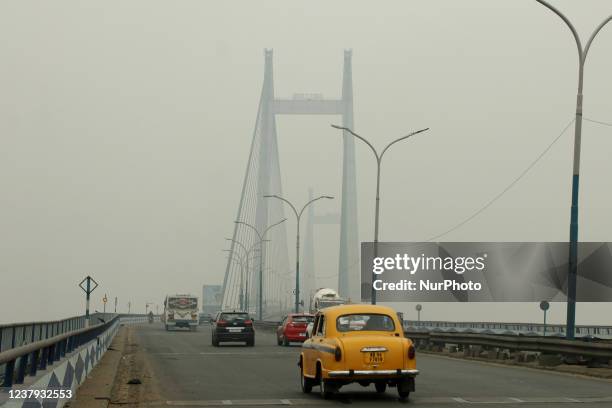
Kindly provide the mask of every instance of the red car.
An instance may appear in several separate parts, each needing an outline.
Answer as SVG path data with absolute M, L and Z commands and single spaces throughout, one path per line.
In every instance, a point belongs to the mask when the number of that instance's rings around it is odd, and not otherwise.
M 280 345 L 288 346 L 290 342 L 304 342 L 307 338 L 307 328 L 308 324 L 314 321 L 314 315 L 305 313 L 296 313 L 285 316 L 277 330 L 277 344 Z

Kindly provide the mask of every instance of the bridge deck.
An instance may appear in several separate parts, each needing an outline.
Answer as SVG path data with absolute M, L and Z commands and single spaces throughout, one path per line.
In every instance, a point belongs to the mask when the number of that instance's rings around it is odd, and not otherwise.
M 315 389 L 311 395 L 301 394 L 296 365 L 299 347 L 277 347 L 273 333 L 258 330 L 255 347 L 233 346 L 212 347 L 209 326 L 200 326 L 197 332 L 166 332 L 159 324 L 136 327 L 136 340 L 144 349 L 152 367 L 163 399 L 159 404 L 166 406 L 215 406 L 230 405 L 253 406 L 278 405 L 336 405 L 340 402 L 379 407 L 387 404 L 396 405 L 400 403 L 392 389 L 381 395 L 376 394 L 373 386 L 366 388 L 356 385 L 343 387 L 339 396 L 331 402 L 321 400 Z M 544 406 L 608 406 L 612 401 L 612 382 L 531 369 L 508 367 L 479 362 L 458 360 L 422 354 L 417 357 L 421 374 L 417 380 L 417 390 L 410 398 L 415 405 L 424 404 L 428 406 L 462 406 L 467 404 L 517 406 L 540 404 Z

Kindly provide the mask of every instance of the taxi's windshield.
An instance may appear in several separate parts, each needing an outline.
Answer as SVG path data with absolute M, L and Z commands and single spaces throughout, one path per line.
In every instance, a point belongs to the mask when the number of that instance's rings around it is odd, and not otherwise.
M 337 318 L 336 325 L 338 331 L 341 332 L 368 331 L 394 331 L 395 329 L 394 321 L 390 316 L 382 314 L 350 314 L 346 315 L 342 315 Z

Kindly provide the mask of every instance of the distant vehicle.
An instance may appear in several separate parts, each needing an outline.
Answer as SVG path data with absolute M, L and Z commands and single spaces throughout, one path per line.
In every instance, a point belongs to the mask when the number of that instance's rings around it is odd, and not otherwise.
M 213 321 L 214 315 L 210 313 L 200 313 L 199 316 L 199 324 L 201 325 L 206 323 L 210 323 Z
M 198 312 L 198 300 L 195 296 L 183 294 L 177 294 L 175 295 L 168 295 L 164 302 L 164 307 L 163 322 L 164 320 L 166 330 L 170 330 L 171 328 L 182 327 L 188 328 L 193 331 L 197 330 L 197 327 L 199 323 Z
M 309 393 L 314 386 L 319 386 L 321 395 L 325 398 L 329 398 L 343 386 L 355 382 L 363 386 L 374 384 L 377 393 L 384 393 L 388 386 L 395 387 L 401 399 L 406 399 L 415 388 L 415 378 L 419 373 L 416 367 L 415 348 L 411 340 L 405 337 L 397 314 L 392 308 L 378 305 L 351 304 L 323 309 L 316 314 L 313 335 L 303 343 L 298 363 L 300 370 L 301 386 L 304 393 Z
M 339 295 L 336 290 L 329 288 L 319 288 L 313 295 L 310 302 L 310 313 L 313 314 L 324 308 L 334 306 L 345 304 L 346 300 Z
M 320 288 L 312 295 L 310 302 L 310 313 L 314 315 L 320 310 L 329 307 L 341 305 L 347 303 L 345 299 L 341 297 L 334 289 L 328 288 Z M 312 333 L 313 325 L 311 321 L 307 327 L 307 335 L 309 338 Z
M 294 313 L 286 316 L 281 322 L 277 329 L 276 335 L 277 337 L 277 344 L 280 345 L 288 346 L 290 342 L 304 342 L 307 338 L 307 328 L 308 324 L 314 321 L 314 315 L 303 313 Z
M 218 312 L 213 320 L 211 329 L 212 345 L 216 347 L 222 342 L 245 342 L 247 346 L 254 346 L 255 342 L 255 333 L 252 319 L 247 312 L 227 311 L 229 312 Z

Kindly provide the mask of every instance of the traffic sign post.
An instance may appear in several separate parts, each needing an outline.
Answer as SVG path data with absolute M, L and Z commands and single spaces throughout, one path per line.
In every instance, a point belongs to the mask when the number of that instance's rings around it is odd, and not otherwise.
M 106 314 L 106 306 L 108 299 L 107 300 L 107 296 L 105 293 L 104 296 L 102 300 L 103 302 L 103 313 Z
M 547 322 L 547 311 L 550 307 L 550 306 L 549 302 L 545 301 L 541 301 L 543 302 L 540 302 L 540 309 L 543 311 L 544 315 L 543 323 L 544 325 L 543 334 L 544 338 L 546 336 Z
M 80 282 L 79 286 L 86 294 L 86 327 L 90 327 L 90 294 L 98 287 L 98 283 L 94 279 L 88 276 Z
M 417 304 L 415 308 L 418 314 L 418 322 L 420 326 L 420 313 L 422 309 L 422 305 L 421 304 Z
M 117 307 L 118 299 L 116 296 L 114 299 L 114 312 L 116 315 L 117 311 Z

